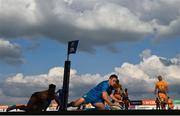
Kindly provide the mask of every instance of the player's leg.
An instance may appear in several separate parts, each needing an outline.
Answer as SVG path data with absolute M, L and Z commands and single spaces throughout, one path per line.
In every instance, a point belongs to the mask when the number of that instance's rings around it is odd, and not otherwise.
M 74 101 L 72 101 L 69 105 L 68 103 L 68 107 L 73 106 L 71 107 L 76 107 L 80 105 L 85 102 L 85 99 L 82 97 Z
M 25 111 L 26 110 L 26 106 L 24 105 L 14 105 L 9 107 L 8 107 L 6 111 L 8 112 L 12 110 L 17 109 L 24 110 Z
M 96 102 L 98 103 L 93 104 L 96 108 L 98 110 L 105 110 L 105 104 L 101 102 Z

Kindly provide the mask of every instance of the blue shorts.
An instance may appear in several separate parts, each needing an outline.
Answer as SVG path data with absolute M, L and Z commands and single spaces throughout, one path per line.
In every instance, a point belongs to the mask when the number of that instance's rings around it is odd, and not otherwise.
M 104 103 L 104 100 L 101 98 L 96 99 L 89 97 L 91 96 L 85 95 L 83 96 L 82 96 L 85 100 L 86 103 L 92 103 L 90 104 L 100 103 L 98 102 L 103 103 Z

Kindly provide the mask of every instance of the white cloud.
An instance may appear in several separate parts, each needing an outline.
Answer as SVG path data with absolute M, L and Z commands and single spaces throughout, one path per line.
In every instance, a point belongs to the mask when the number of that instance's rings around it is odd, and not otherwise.
M 70 39 L 77 38 L 81 40 L 80 50 L 89 52 L 93 52 L 95 46 L 101 46 L 110 45 L 117 42 L 126 41 L 135 41 L 140 40 L 149 35 L 155 34 L 155 38 L 175 37 L 179 36 L 179 26 L 180 6 L 179 8 L 180 0 L 173 0 L 169 1 L 165 0 L 157 0 L 159 1 L 151 0 L 134 0 L 136 1 L 128 0 L 65 0 L 58 1 L 60 0 L 28 0 L 24 1 L 20 0 L 0 0 L 1 5 L 0 10 L 0 37 L 7 38 L 13 38 L 22 37 L 30 39 L 32 37 L 39 37 L 39 35 L 47 37 L 51 39 L 55 39 L 62 43 L 66 43 Z
M 152 33 L 152 26 L 147 23 L 140 21 L 138 17 L 136 16 L 125 7 L 118 5 L 110 3 L 106 3 L 108 4 L 99 5 L 96 9 L 96 6 L 93 10 L 83 14 L 80 18 L 77 18 L 77 24 L 75 24 L 81 28 L 85 29 L 98 30 L 103 28 L 106 29 L 113 29 L 121 32 L 122 31 L 134 32 L 141 33 Z
M 134 99 L 153 98 L 155 97 L 153 95 L 154 85 L 157 80 L 156 76 L 157 77 L 158 75 L 162 75 L 165 80 L 169 82 L 170 88 L 170 95 L 174 95 L 172 97 L 176 99 L 180 96 L 180 91 L 175 88 L 179 88 L 180 82 L 180 65 L 176 63 L 174 63 L 167 65 L 159 59 L 163 58 L 163 59 L 168 61 L 168 59 L 154 55 L 152 55 L 147 58 L 142 60 L 139 64 L 131 64 L 127 62 L 123 63 L 121 67 L 116 67 L 114 71 L 114 72 L 107 73 L 107 74 L 103 76 L 99 74 L 83 74 L 79 75 L 76 70 L 72 69 L 71 71 L 70 82 L 70 100 L 74 99 L 83 95 L 84 94 L 100 82 L 104 80 L 108 79 L 109 75 L 114 73 L 118 75 L 121 84 L 129 90 L 130 98 Z M 26 76 L 22 74 L 16 74 L 16 75 L 5 80 L 4 83 L 1 88 L 4 95 L 8 96 L 17 97 L 26 97 L 30 96 L 33 92 L 38 91 L 45 89 L 47 89 L 48 85 L 48 84 L 52 83 L 56 84 L 58 89 L 62 87 L 63 79 L 63 68 L 61 67 L 55 67 L 51 69 L 47 72 L 49 73 L 45 74 Z M 178 60 L 176 57 L 169 60 L 175 59 Z
M 62 87 L 63 77 L 64 69 L 61 67 L 55 67 L 51 69 L 50 69 L 48 73 L 49 74 L 44 74 L 36 75 L 26 76 L 21 73 L 19 73 L 12 77 L 10 77 L 6 79 L 4 84 L 3 85 L 3 92 L 10 96 L 28 96 L 34 92 L 34 91 L 38 91 L 40 89 L 47 89 L 48 85 L 52 83 L 57 85 L 57 88 L 61 88 Z M 76 75 L 76 71 L 72 69 L 71 72 L 71 76 L 72 76 Z M 12 88 L 14 89 L 9 89 Z
M 17 97 L 9 96 L 5 95 L 3 91 L 0 89 L 0 101 L 2 105 L 10 105 L 19 104 L 17 103 L 22 104 L 23 104 L 28 102 L 28 98 L 26 97 Z M 30 97 L 29 95 L 28 97 Z
M 151 50 L 147 49 L 145 49 L 140 55 L 140 56 L 142 59 L 146 59 L 150 57 L 151 55 Z
M 0 61 L 3 62 L 10 64 L 21 64 L 25 61 L 24 60 L 22 57 L 22 51 L 20 46 L 16 44 L 12 43 L 11 43 L 8 41 L 4 39 L 0 39 Z

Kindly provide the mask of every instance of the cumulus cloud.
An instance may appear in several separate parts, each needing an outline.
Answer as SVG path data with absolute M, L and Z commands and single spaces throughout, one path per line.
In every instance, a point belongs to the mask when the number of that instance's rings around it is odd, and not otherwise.
M 116 72 L 118 72 L 121 79 L 125 86 L 129 87 L 130 91 L 133 93 L 138 93 L 138 92 L 142 93 L 146 93 L 150 92 L 153 93 L 154 85 L 155 81 L 156 83 L 156 78 L 158 75 L 162 75 L 165 80 L 167 80 L 170 86 L 170 90 L 171 92 L 170 94 L 176 93 L 176 96 L 179 95 L 180 91 L 176 90 L 175 87 L 175 86 L 177 87 L 180 83 L 180 75 L 179 77 L 180 66 L 178 62 L 177 64 L 178 59 L 176 58 L 169 59 L 161 57 L 154 55 L 149 56 L 149 57 L 145 59 L 145 58 L 138 64 L 136 64 L 124 63 L 121 67 L 115 68 Z M 146 50 L 141 53 L 142 54 L 147 51 L 147 50 Z M 149 52 L 148 53 L 152 51 L 148 50 Z M 163 58 L 163 62 L 162 60 Z M 168 62 L 168 66 L 167 64 Z
M 0 0 L 1 5 L 0 10 L 0 37 L 6 38 L 8 39 L 12 38 L 23 37 L 29 39 L 33 37 L 45 36 L 45 37 L 56 40 L 62 43 L 66 43 L 68 40 L 77 39 L 81 40 L 80 49 L 87 52 L 94 52 L 95 46 L 105 46 L 110 45 L 117 42 L 126 41 L 136 41 L 140 40 L 149 35 L 155 34 L 156 38 L 162 38 L 175 37 L 179 36 L 179 17 L 180 15 L 179 0 L 157 0 L 159 1 L 151 0 L 138 0 L 134 1 L 130 0 L 59 0 L 47 0 L 43 1 L 39 0 L 28 0 L 24 1 L 20 0 Z
M 176 63 L 172 63 L 168 65 L 167 65 L 160 59 L 164 58 L 163 59 L 168 61 L 168 59 L 154 55 L 151 55 L 137 64 L 131 64 L 127 62 L 123 63 L 121 67 L 116 67 L 113 72 L 107 73 L 106 75 L 94 74 L 83 74 L 79 75 L 76 70 L 72 69 L 71 68 L 70 81 L 69 101 L 70 100 L 80 97 L 100 82 L 104 80 L 107 80 L 110 74 L 117 74 L 119 78 L 120 82 L 123 86 L 124 88 L 128 88 L 131 100 L 132 99 L 141 99 L 154 98 L 153 94 L 154 86 L 155 82 L 157 81 L 157 77 L 158 75 L 162 75 L 165 80 L 169 83 L 170 91 L 170 96 L 172 96 L 172 98 L 177 99 L 180 95 L 180 91 L 176 88 L 180 88 L 180 64 Z M 33 92 L 43 90 L 48 88 L 48 84 L 52 83 L 56 84 L 58 89 L 62 88 L 63 78 L 63 74 L 64 70 L 63 67 L 55 67 L 51 69 L 50 69 L 48 73 L 46 74 L 35 75 L 27 76 L 20 73 L 19 73 L 14 76 L 7 78 L 1 85 L 1 92 L 4 96 L 13 97 L 15 98 L 22 97 L 26 98 L 30 96 Z M 175 61 L 180 59 L 174 58 L 173 58 L 169 60 Z M 141 54 L 145 52 L 146 50 L 141 53 Z
M 19 104 L 17 103 L 22 104 L 23 104 L 27 102 L 28 102 L 28 98 L 26 97 L 18 97 L 8 96 L 3 93 L 1 89 L 0 90 L 0 101 L 2 105 L 10 105 Z M 30 97 L 29 95 L 28 97 Z
M 0 61 L 3 62 L 7 63 L 8 64 L 21 64 L 25 61 L 24 60 L 22 56 L 22 52 L 21 47 L 17 44 L 12 43 L 4 39 L 0 39 Z
M 21 73 L 19 73 L 12 77 L 6 79 L 4 84 L 3 85 L 3 92 L 8 95 L 10 96 L 14 96 L 18 97 L 22 96 L 26 97 L 30 95 L 35 91 L 42 89 L 47 89 L 48 85 L 52 83 L 56 84 L 58 87 L 62 86 L 63 68 L 59 67 L 60 68 L 57 67 L 50 69 L 48 74 L 44 74 L 36 75 L 26 76 Z M 73 74 L 73 71 L 72 72 Z M 11 89 L 12 88 L 14 89 Z
M 151 55 L 151 50 L 149 49 L 147 49 L 143 51 L 140 55 L 140 56 L 142 59 L 146 59 L 150 57 Z

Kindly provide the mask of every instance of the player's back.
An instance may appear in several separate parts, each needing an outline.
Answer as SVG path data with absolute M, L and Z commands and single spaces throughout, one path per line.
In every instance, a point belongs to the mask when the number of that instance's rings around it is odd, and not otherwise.
M 101 98 L 102 95 L 101 95 L 103 91 L 107 91 L 107 92 L 111 90 L 109 90 L 110 86 L 108 83 L 108 81 L 104 81 L 100 83 L 95 87 L 88 92 L 87 95 L 94 99 L 98 99 Z
M 166 92 L 168 85 L 166 81 L 158 81 L 156 84 L 156 88 L 157 88 L 159 92 Z

